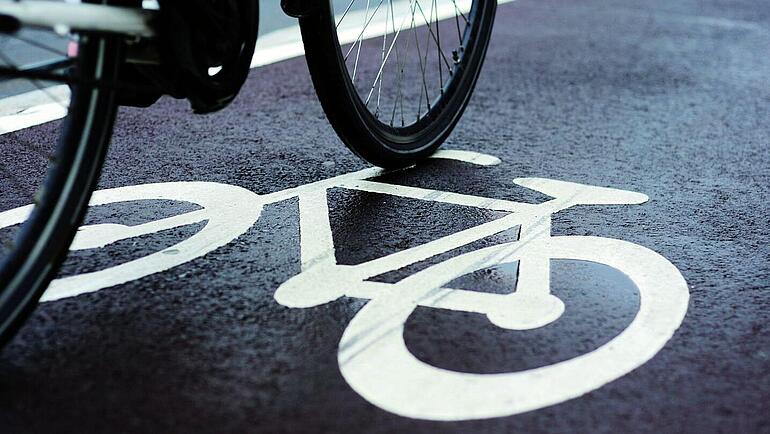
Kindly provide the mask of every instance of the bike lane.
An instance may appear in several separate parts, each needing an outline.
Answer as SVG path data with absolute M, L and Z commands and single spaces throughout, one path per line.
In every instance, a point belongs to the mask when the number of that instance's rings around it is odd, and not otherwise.
M 655 357 L 630 373 L 575 400 L 513 416 L 470 421 L 437 422 L 397 416 L 355 392 L 340 371 L 337 349 L 344 331 L 366 300 L 350 297 L 307 309 L 289 309 L 275 302 L 273 292 L 301 270 L 299 202 L 291 198 L 265 207 L 257 222 L 232 242 L 176 268 L 93 293 L 43 304 L 1 356 L 2 417 L 11 431 L 102 431 L 116 427 L 122 431 L 316 432 L 679 431 L 760 431 L 767 428 L 767 284 L 769 275 L 766 220 L 768 175 L 767 132 L 767 62 L 752 55 L 768 40 L 766 16 L 737 1 L 724 11 L 720 6 L 604 4 L 523 1 L 502 7 L 478 92 L 446 148 L 472 150 L 501 158 L 498 165 L 482 167 L 435 159 L 416 169 L 381 176 L 378 180 L 407 186 L 539 204 L 549 197 L 513 183 L 514 178 L 536 176 L 642 192 L 651 199 L 640 205 L 577 206 L 554 215 L 552 234 L 616 238 L 653 249 L 678 268 L 689 286 L 690 300 L 683 324 Z M 315 100 L 302 58 L 255 69 L 243 93 L 227 111 L 203 118 L 187 115 L 184 103 L 165 100 L 149 110 L 123 109 L 102 183 L 104 189 L 140 184 L 195 181 L 233 185 L 261 196 L 366 168 L 339 144 Z M 404 326 L 404 343 L 419 360 L 445 370 L 482 374 L 503 374 L 553 365 L 600 348 L 629 325 L 640 307 L 638 291 L 623 272 L 577 261 L 552 261 L 549 287 L 567 306 L 559 320 L 535 330 L 504 330 L 477 313 L 417 307 Z M 505 211 L 334 187 L 328 191 L 329 221 L 338 263 L 353 266 L 504 217 Z M 122 241 L 104 248 L 77 251 L 62 272 L 66 275 L 94 271 L 165 249 L 203 229 L 202 221 Z M 149 203 L 94 207 L 90 223 L 139 224 L 197 210 L 190 204 L 157 199 Z M 508 293 L 521 270 L 514 264 L 471 274 L 454 283 L 463 290 Z M 442 255 L 441 259 L 519 239 L 515 228 Z M 439 261 L 433 260 L 375 277 L 376 282 L 394 283 Z

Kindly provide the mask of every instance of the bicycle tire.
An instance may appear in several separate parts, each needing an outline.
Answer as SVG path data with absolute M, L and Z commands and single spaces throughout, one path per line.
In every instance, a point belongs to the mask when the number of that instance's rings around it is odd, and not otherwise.
M 85 85 L 72 85 L 68 114 L 63 121 L 53 155 L 37 194 L 33 210 L 18 231 L 13 247 L 8 250 L 0 263 L 0 345 L 4 345 L 15 333 L 34 308 L 38 300 L 63 261 L 77 229 L 84 217 L 91 193 L 96 186 L 112 132 L 116 111 L 115 91 L 107 88 Z M 77 76 L 109 83 L 115 83 L 122 59 L 123 43 L 120 37 L 92 34 L 82 34 L 74 67 Z
M 408 125 L 393 125 L 393 117 L 390 122 L 381 120 L 367 107 L 368 99 L 364 101 L 353 82 L 338 35 L 333 4 L 332 0 L 319 4 L 318 9 L 311 14 L 299 19 L 307 63 L 318 98 L 329 121 L 340 138 L 356 155 L 377 166 L 392 168 L 408 166 L 434 152 L 449 135 L 459 120 L 470 99 L 482 66 L 491 34 L 496 8 L 496 0 L 473 0 L 468 16 L 468 21 L 461 40 L 462 46 L 461 55 L 454 65 L 454 73 L 449 81 L 441 86 L 440 96 L 432 102 L 424 116 L 420 117 L 420 107 L 418 106 L 417 121 Z M 395 33 L 393 44 L 388 52 L 389 57 L 399 33 Z M 379 75 L 381 88 L 383 79 L 381 65 Z M 388 20 L 386 16 L 385 25 L 387 33 Z M 426 91 L 426 105 L 429 98 Z

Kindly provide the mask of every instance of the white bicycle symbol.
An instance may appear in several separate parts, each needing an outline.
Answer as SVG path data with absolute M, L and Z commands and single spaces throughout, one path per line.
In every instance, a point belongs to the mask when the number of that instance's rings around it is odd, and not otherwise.
M 97 272 L 55 280 L 42 299 L 48 301 L 102 289 L 172 268 L 223 246 L 248 230 L 258 219 L 263 206 L 298 197 L 302 272 L 280 285 L 274 295 L 279 304 L 294 308 L 309 308 L 346 296 L 370 300 L 353 318 L 340 339 L 338 361 L 342 375 L 357 393 L 382 409 L 407 417 L 434 420 L 464 420 L 507 416 L 556 404 L 585 394 L 636 369 L 660 351 L 684 319 L 689 299 L 687 284 L 675 266 L 654 251 L 626 241 L 592 236 L 551 236 L 551 215 L 576 205 L 640 204 L 649 200 L 645 194 L 540 178 L 517 178 L 514 182 L 554 198 L 541 204 L 529 204 L 370 181 L 384 172 L 372 168 L 261 196 L 241 188 L 215 183 L 178 183 L 150 184 L 95 192 L 91 205 L 146 199 L 169 199 L 193 202 L 201 206 L 200 210 L 137 226 L 111 225 L 83 226 L 72 249 L 96 248 L 120 240 L 206 220 L 206 225 L 192 237 L 155 254 Z M 550 259 L 570 259 L 604 264 L 625 273 L 637 287 L 640 295 L 640 310 L 625 330 L 597 350 L 551 365 L 517 372 L 493 374 L 476 374 L 439 369 L 416 358 L 404 343 L 404 323 L 418 306 L 484 314 L 495 326 L 522 331 L 544 326 L 560 318 L 565 305 L 550 293 Z M 337 264 L 327 205 L 327 189 L 335 187 L 468 206 L 511 213 L 503 217 L 390 255 L 356 265 Z M 501 294 L 446 288 L 447 283 L 470 272 L 518 261 L 519 274 L 514 292 Z M 464 253 L 421 270 L 394 284 L 366 280 L 413 264 L 520 225 L 520 240 Z M 500 162 L 494 156 L 462 151 L 442 151 L 433 156 L 485 166 Z M 21 208 L 0 214 L 0 228 L 22 222 L 29 210 Z

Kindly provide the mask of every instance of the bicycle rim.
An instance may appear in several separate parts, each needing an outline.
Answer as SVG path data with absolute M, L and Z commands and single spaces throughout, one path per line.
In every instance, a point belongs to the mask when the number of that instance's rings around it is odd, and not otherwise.
M 33 110 L 51 109 L 50 105 L 57 104 L 66 115 L 63 120 L 50 122 L 37 127 L 6 132 L 0 136 L 0 146 L 4 149 L 0 175 L 0 211 L 14 209 L 30 214 L 24 223 L 2 230 L 0 253 L 0 345 L 8 340 L 31 311 L 63 260 L 85 212 L 91 192 L 96 185 L 111 133 L 116 110 L 114 90 L 83 84 L 72 86 L 69 99 L 66 87 L 30 79 L 32 93 L 13 98 L 25 98 L 35 94 L 43 99 Z M 77 52 L 70 40 L 56 46 L 56 39 L 30 39 L 23 29 L 14 35 L 1 35 L 6 41 L 23 39 L 35 46 L 44 45 L 43 50 L 58 53 L 65 68 L 57 69 L 61 74 L 90 81 L 115 82 L 122 51 L 121 39 L 102 35 L 78 35 Z M 23 68 L 24 52 L 12 49 L 11 54 L 0 54 L 6 67 Z
M 477 0 L 421 0 L 333 0 L 323 4 L 318 15 L 300 20 L 310 72 L 318 94 L 328 118 L 343 141 L 355 152 L 372 163 L 383 166 L 399 166 L 410 164 L 434 151 L 448 135 L 460 117 L 471 95 L 483 62 L 491 31 L 496 5 L 495 1 Z

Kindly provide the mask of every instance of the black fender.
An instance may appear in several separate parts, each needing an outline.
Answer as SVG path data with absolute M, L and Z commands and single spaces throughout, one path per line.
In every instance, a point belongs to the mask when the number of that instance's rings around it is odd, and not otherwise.
M 327 0 L 281 0 L 281 7 L 286 14 L 295 18 L 299 18 L 311 15 L 318 10 L 318 2 Z
M 165 86 L 168 90 L 175 86 L 178 90 L 174 96 L 187 97 L 195 113 L 209 113 L 226 107 L 236 96 L 248 76 L 258 33 L 259 0 L 187 0 L 183 2 L 176 0 L 159 0 L 161 25 L 158 32 L 163 74 L 173 86 Z M 219 72 L 209 75 L 209 68 L 219 66 Z

